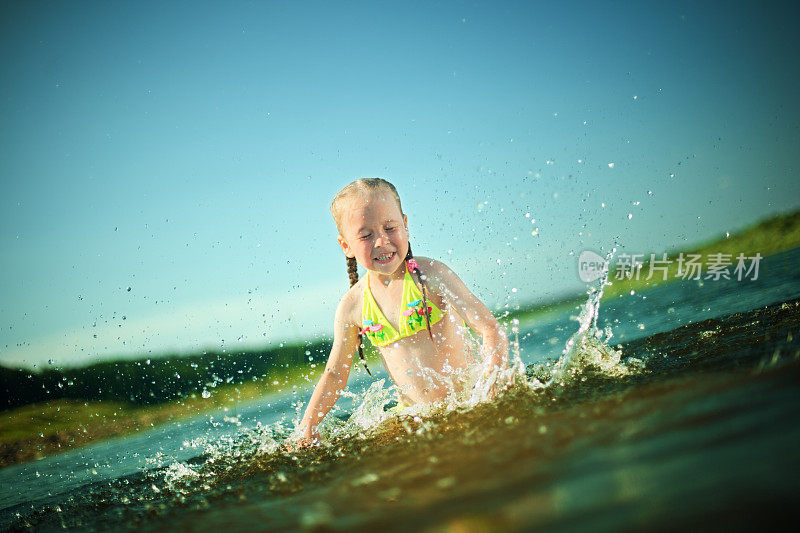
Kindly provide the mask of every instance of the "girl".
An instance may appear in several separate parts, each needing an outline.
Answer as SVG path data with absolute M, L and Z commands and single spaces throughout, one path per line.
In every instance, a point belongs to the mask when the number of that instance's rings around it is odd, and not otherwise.
M 469 386 L 468 371 L 473 365 L 462 320 L 482 337 L 482 353 L 487 374 L 506 367 L 508 358 L 508 340 L 504 330 L 490 312 L 470 291 L 452 270 L 437 260 L 412 256 L 406 217 L 395 187 L 384 179 L 373 178 L 354 181 L 342 189 L 333 199 L 331 211 L 339 233 L 338 241 L 347 259 L 351 288 L 340 301 L 334 319 L 334 341 L 327 365 L 312 395 L 299 427 L 301 433 L 300 446 L 318 442 L 317 426 L 334 405 L 346 385 L 355 353 L 363 360 L 362 343 L 365 336 L 377 347 L 384 366 L 397 388 L 400 404 L 410 405 L 438 401 Z M 357 263 L 366 269 L 366 275 L 359 280 Z

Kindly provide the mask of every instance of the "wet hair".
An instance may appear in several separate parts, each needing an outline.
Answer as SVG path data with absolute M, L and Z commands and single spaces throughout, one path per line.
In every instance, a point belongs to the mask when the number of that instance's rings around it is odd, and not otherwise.
M 382 190 L 393 195 L 398 204 L 401 214 L 403 214 L 401 202 L 396 189 L 391 183 L 381 178 L 364 178 L 352 182 L 338 192 L 332 201 L 330 209 L 339 232 L 341 235 L 341 219 L 346 207 L 346 200 L 356 196 L 363 198 Z M 422 288 L 423 304 L 423 313 L 430 338 L 433 341 L 428 310 L 426 284 L 424 280 L 425 276 L 418 267 L 413 269 Z M 346 257 L 347 270 L 350 281 L 350 288 L 358 282 L 357 261 L 354 257 Z M 363 337 L 360 326 L 357 343 L 359 357 L 368 374 L 372 377 L 363 354 Z M 410 244 L 405 258 L 404 263 L 413 258 Z
M 402 206 L 399 195 L 393 184 L 381 178 L 362 178 L 352 182 L 340 190 L 333 199 L 330 208 L 336 227 L 340 234 L 342 233 L 341 220 L 344 213 L 347 207 L 347 200 L 355 197 L 366 198 L 371 195 L 380 192 L 389 192 L 396 200 L 401 213 L 403 214 Z
M 428 310 L 427 295 L 426 284 L 424 280 L 425 276 L 417 265 L 413 270 L 417 277 L 422 288 L 423 314 L 425 318 L 427 330 L 432 341 L 433 341 L 432 333 L 430 327 L 430 316 Z M 407 254 L 405 260 L 406 262 L 413 258 L 410 243 L 409 245 Z

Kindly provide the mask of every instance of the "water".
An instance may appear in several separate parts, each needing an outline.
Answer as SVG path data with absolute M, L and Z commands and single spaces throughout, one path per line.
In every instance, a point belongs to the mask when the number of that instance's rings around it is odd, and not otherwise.
M 759 281 L 683 281 L 605 303 L 597 311 L 595 294 L 582 306 L 553 310 L 520 325 L 520 351 L 528 375 L 494 403 L 395 416 L 382 410 L 389 395 L 362 371 L 354 375 L 348 389 L 355 392 L 327 422 L 328 446 L 291 453 L 281 447 L 297 415 L 294 395 L 269 397 L 229 412 L 204 416 L 0 470 L 0 525 L 3 529 L 158 530 L 271 529 L 382 529 L 513 530 L 543 527 L 568 530 L 697 527 L 736 529 L 800 521 L 793 505 L 798 489 L 800 422 L 800 248 L 763 260 Z M 599 333 L 608 327 L 613 334 L 611 341 Z M 358 404 L 357 416 L 346 418 Z M 297 395 L 306 401 L 308 390 Z

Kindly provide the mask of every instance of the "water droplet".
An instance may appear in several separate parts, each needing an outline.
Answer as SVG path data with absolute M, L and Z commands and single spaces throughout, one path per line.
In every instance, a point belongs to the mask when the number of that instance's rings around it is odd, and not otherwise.
M 454 486 L 456 482 L 456 478 L 451 476 L 452 477 L 448 477 L 438 480 L 436 484 L 438 488 L 448 488 Z
M 364 485 L 372 483 L 379 480 L 379 476 L 374 473 L 368 473 L 363 476 L 354 480 L 351 482 L 353 486 Z

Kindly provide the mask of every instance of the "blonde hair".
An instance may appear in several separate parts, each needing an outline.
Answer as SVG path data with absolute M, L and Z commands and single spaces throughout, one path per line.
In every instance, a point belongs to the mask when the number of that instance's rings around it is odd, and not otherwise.
M 333 199 L 330 208 L 335 223 L 338 231 L 341 235 L 341 222 L 342 216 L 346 208 L 348 200 L 354 197 L 365 198 L 383 190 L 383 192 L 389 192 L 396 200 L 401 213 L 403 213 L 399 195 L 394 185 L 387 181 L 381 178 L 362 178 L 352 182 L 340 190 Z
M 352 182 L 340 190 L 333 199 L 330 208 L 337 229 L 341 236 L 341 218 L 347 206 L 347 200 L 354 197 L 365 198 L 382 190 L 391 193 L 397 201 L 401 214 L 403 214 L 400 198 L 396 188 L 389 182 L 381 178 L 362 178 Z M 351 287 L 358 283 L 357 260 L 353 257 L 347 257 L 347 269 Z M 423 274 L 417 265 L 413 270 L 422 288 L 423 311 L 428 309 L 426 285 Z M 361 361 L 369 375 L 373 376 L 367 367 L 363 352 L 363 335 L 359 331 L 358 338 L 358 353 Z M 424 312 L 427 329 L 432 342 L 433 340 L 430 324 L 429 311 Z M 404 262 L 413 258 L 410 243 Z

